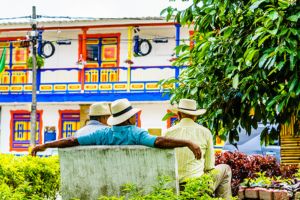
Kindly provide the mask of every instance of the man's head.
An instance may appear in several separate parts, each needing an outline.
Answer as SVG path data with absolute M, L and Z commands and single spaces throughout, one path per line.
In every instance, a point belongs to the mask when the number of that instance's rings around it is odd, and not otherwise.
M 198 116 L 194 115 L 187 114 L 179 111 L 177 113 L 179 121 L 180 120 L 184 118 L 188 118 L 194 120 L 192 121 L 196 121 Z
M 89 111 L 89 116 L 90 120 L 96 120 L 102 123 L 103 124 L 107 125 L 107 121 L 111 114 L 110 110 L 109 105 L 108 103 L 95 103 L 91 105 Z
M 136 114 L 141 111 L 141 109 L 133 108 L 132 107 L 130 103 L 127 99 L 120 99 L 113 102 L 112 102 L 111 106 L 111 110 L 112 116 L 109 117 L 108 122 L 109 125 L 123 126 L 128 125 L 135 125 L 136 121 Z
M 180 120 L 184 118 L 189 118 L 195 121 L 198 118 L 196 117 L 203 114 L 207 111 L 204 109 L 197 109 L 197 104 L 195 100 L 189 99 L 180 99 L 178 106 L 172 108 L 172 112 L 173 111 L 178 114 L 179 121 Z

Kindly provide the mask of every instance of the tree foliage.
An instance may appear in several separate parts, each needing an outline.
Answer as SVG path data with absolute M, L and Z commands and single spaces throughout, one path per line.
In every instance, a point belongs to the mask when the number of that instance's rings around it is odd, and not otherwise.
M 278 137 L 281 127 L 277 124 L 289 124 L 292 116 L 296 118 L 296 123 L 294 127 L 294 132 L 299 134 L 300 86 L 299 45 L 299 25 L 300 9 L 295 0 L 194 0 L 191 6 L 181 12 L 170 7 L 162 11 L 162 14 L 167 13 L 167 19 L 173 19 L 182 25 L 187 25 L 194 28 L 194 34 L 192 38 L 194 44 L 192 48 L 186 44 L 179 45 L 176 50 L 180 55 L 173 64 L 178 66 L 189 65 L 186 69 L 182 71 L 178 80 L 165 80 L 163 84 L 176 81 L 179 86 L 171 91 L 171 102 L 175 102 L 184 97 L 196 99 L 200 106 L 208 110 L 201 120 L 205 124 L 216 133 L 224 137 L 228 134 L 231 142 L 238 139 L 238 131 L 242 127 L 251 135 L 251 128 L 257 128 L 259 122 L 276 125 L 266 128 L 262 133 L 262 142 L 266 143 Z

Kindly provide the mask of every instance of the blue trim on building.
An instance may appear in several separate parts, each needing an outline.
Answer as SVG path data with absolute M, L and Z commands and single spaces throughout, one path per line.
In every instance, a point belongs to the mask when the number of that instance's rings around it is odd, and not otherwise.
M 79 93 L 49 94 L 37 94 L 37 103 L 56 102 L 93 102 L 97 101 L 99 102 L 108 101 L 112 101 L 123 98 L 126 98 L 131 101 L 160 101 L 169 100 L 170 96 L 161 92 L 150 92 L 144 93 L 142 90 L 141 92 L 119 93 Z M 32 94 L 9 94 L 7 95 L 0 95 L 0 103 L 30 103 L 32 99 Z
M 13 61 L 12 62 L 13 55 L 12 57 L 13 53 L 13 44 L 14 43 L 10 42 L 9 50 L 10 52 L 9 65 L 9 69 L 12 69 Z
M 180 29 L 181 25 L 179 24 L 175 24 L 176 30 L 176 47 L 180 45 Z

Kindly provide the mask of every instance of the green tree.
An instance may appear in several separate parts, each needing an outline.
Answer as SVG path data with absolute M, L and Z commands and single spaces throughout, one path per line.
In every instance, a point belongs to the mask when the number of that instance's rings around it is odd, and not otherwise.
M 173 19 L 180 24 L 193 27 L 195 31 L 193 38 L 194 45 L 191 49 L 188 44 L 183 44 L 176 48 L 176 52 L 181 54 L 173 64 L 178 66 L 187 65 L 186 69 L 182 71 L 178 80 L 172 79 L 167 80 L 162 83 L 177 82 L 179 86 L 171 91 L 171 102 L 177 101 L 181 98 L 186 97 L 196 99 L 201 107 L 207 108 L 207 113 L 201 118 L 202 122 L 216 133 L 224 137 L 228 134 L 231 142 L 238 139 L 238 130 L 241 126 L 246 129 L 248 134 L 251 134 L 251 127 L 257 128 L 259 122 L 274 124 L 289 124 L 292 116 L 296 118 L 294 132 L 299 134 L 300 86 L 299 45 L 299 24 L 300 10 L 296 0 L 193 0 L 192 5 L 183 11 L 179 11 L 170 7 L 163 10 L 162 14 L 167 14 L 167 20 Z M 281 126 L 275 128 L 265 128 L 261 135 L 262 142 L 267 143 L 278 138 Z

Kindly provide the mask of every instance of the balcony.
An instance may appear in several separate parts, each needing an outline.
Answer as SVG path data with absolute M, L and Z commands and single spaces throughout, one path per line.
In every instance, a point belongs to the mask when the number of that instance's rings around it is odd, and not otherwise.
M 156 83 L 160 80 L 173 77 L 178 77 L 180 71 L 183 67 L 165 66 L 136 66 L 128 68 L 126 67 L 102 68 L 58 68 L 38 69 L 37 76 L 37 102 L 82 102 L 105 101 L 112 101 L 121 98 L 127 98 L 132 101 L 160 101 L 169 99 L 169 95 L 161 95 L 170 89 L 175 87 L 175 84 L 160 86 Z M 1 79 L 0 88 L 0 103 L 8 103 L 15 102 L 22 103 L 31 102 L 31 98 L 32 86 L 31 82 L 32 78 L 32 73 L 31 69 L 15 69 L 13 70 L 6 70 Z

